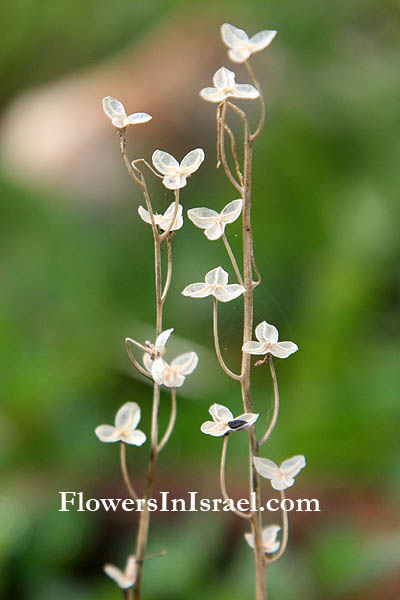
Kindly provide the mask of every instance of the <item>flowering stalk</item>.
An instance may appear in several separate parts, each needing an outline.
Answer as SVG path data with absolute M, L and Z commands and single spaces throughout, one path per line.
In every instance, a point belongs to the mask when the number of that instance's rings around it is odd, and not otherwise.
M 140 419 L 140 407 L 135 403 L 127 403 L 119 409 L 115 421 L 115 426 L 101 425 L 95 430 L 100 441 L 109 442 L 120 441 L 121 447 L 120 457 L 122 474 L 128 492 L 132 499 L 144 498 L 144 502 L 139 517 L 135 554 L 129 556 L 124 573 L 113 565 L 105 565 L 104 570 L 118 585 L 123 591 L 124 599 L 141 600 L 142 573 L 144 560 L 154 555 L 145 556 L 149 532 L 150 514 L 147 503 L 152 495 L 157 460 L 160 453 L 168 441 L 173 431 L 177 413 L 176 388 L 182 386 L 186 377 L 196 368 L 198 360 L 196 353 L 190 352 L 179 356 L 172 361 L 170 365 L 164 360 L 165 346 L 173 329 L 163 330 L 163 309 L 172 278 L 172 240 L 175 231 L 181 228 L 183 223 L 182 207 L 179 203 L 179 190 L 186 185 L 186 180 L 200 165 L 204 158 L 203 150 L 198 149 L 188 153 L 180 164 L 168 153 L 158 150 L 154 151 L 152 159 L 155 170 L 144 158 L 130 162 L 127 154 L 126 139 L 127 126 L 148 121 L 152 118 L 144 112 L 127 116 L 123 105 L 117 100 L 111 97 L 103 99 L 103 109 L 118 131 L 121 153 L 129 174 L 142 191 L 146 208 L 140 206 L 138 211 L 142 220 L 151 225 L 154 249 L 154 261 L 156 324 L 156 341 L 142 344 L 131 338 L 126 338 L 125 343 L 129 359 L 138 371 L 153 382 L 153 393 L 150 442 L 151 447 L 144 493 L 139 497 L 130 479 L 126 462 L 126 444 L 142 445 L 146 439 L 145 434 L 135 429 Z M 154 212 L 143 170 L 138 167 L 142 164 L 163 181 L 165 187 L 173 192 L 175 198 L 163 216 Z M 171 394 L 171 413 L 165 432 L 159 441 L 159 421 L 160 389 L 162 385 L 169 387 Z M 164 241 L 167 247 L 167 264 L 165 282 L 162 276 L 161 249 Z M 132 346 L 140 348 L 144 352 L 143 367 L 133 353 Z
M 206 208 L 193 209 L 187 214 L 195 225 L 205 230 L 206 237 L 211 240 L 222 238 L 239 284 L 228 285 L 228 275 L 220 267 L 208 273 L 204 283 L 189 284 L 183 291 L 184 295 L 196 298 L 213 295 L 213 331 L 216 354 L 220 364 L 225 373 L 240 384 L 244 414 L 234 419 L 228 408 L 214 404 L 209 411 L 214 420 L 203 424 L 201 430 L 206 434 L 218 437 L 224 436 L 220 467 L 220 481 L 223 498 L 228 500 L 225 477 L 225 468 L 228 439 L 233 432 L 247 429 L 249 444 L 249 498 L 255 498 L 255 511 L 245 513 L 235 510 L 237 514 L 251 523 L 251 533 L 246 534 L 246 540 L 254 551 L 255 569 L 255 600 L 267 600 L 266 567 L 271 562 L 275 562 L 285 551 L 288 538 L 288 521 L 286 512 L 282 511 L 282 530 L 281 541 L 276 540 L 281 527 L 273 525 L 264 529 L 262 525 L 260 475 L 271 480 L 272 486 L 281 491 L 282 499 L 286 488 L 293 485 L 295 476 L 305 464 L 304 456 L 297 456 L 284 462 L 279 468 L 271 461 L 259 458 L 259 449 L 269 438 L 277 422 L 279 407 L 278 385 L 272 357 L 285 358 L 297 350 L 297 346 L 291 342 L 278 342 L 278 330 L 264 321 L 256 327 L 257 342 L 252 341 L 253 323 L 253 290 L 261 281 L 254 257 L 251 217 L 251 199 L 253 144 L 262 132 L 265 119 L 265 104 L 261 88 L 249 59 L 255 53 L 268 46 L 276 35 L 276 31 L 262 31 L 249 39 L 245 32 L 229 24 L 224 24 L 221 29 L 222 39 L 229 50 L 228 54 L 233 62 L 245 64 L 253 84 L 237 84 L 233 72 L 222 66 L 213 77 L 214 86 L 202 89 L 199 95 L 207 101 L 217 103 L 216 117 L 217 123 L 217 168 L 222 165 L 228 180 L 242 198 L 229 204 L 220 213 Z M 220 351 L 218 325 L 218 301 L 230 301 L 243 294 L 243 335 L 241 369 L 240 374 L 234 373 L 226 364 Z M 251 354 L 265 356 L 256 365 L 267 363 L 269 367 L 274 389 L 274 408 L 272 418 L 264 434 L 258 441 L 254 425 L 258 415 L 254 414 L 251 392 Z M 225 226 L 239 217 L 242 212 L 242 275 L 225 234 Z M 260 106 L 259 122 L 254 132 L 250 130 L 246 113 L 231 100 L 236 99 L 258 99 Z M 239 164 L 236 137 L 226 119 L 231 112 L 239 117 L 242 123 L 243 167 Z M 226 134 L 229 138 L 234 171 L 230 167 L 226 152 L 225 140 Z M 236 212 L 229 207 L 235 202 L 241 204 Z

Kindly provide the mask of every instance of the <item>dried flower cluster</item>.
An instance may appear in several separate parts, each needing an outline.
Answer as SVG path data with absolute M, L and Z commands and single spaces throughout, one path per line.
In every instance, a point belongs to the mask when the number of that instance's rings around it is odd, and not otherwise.
M 255 328 L 256 341 L 252 340 L 253 326 L 253 292 L 261 280 L 254 257 L 251 221 L 251 191 L 253 142 L 259 137 L 264 125 L 264 100 L 261 88 L 249 60 L 256 53 L 270 45 L 277 31 L 262 31 L 249 38 L 245 31 L 225 23 L 221 28 L 222 40 L 228 48 L 228 56 L 234 63 L 244 63 L 253 83 L 236 83 L 235 73 L 222 66 L 213 77 L 213 87 L 205 87 L 200 92 L 201 98 L 216 104 L 218 168 L 221 164 L 238 197 L 221 209 L 200 207 L 187 211 L 188 218 L 211 241 L 222 239 L 238 283 L 229 283 L 229 274 L 219 266 L 206 273 L 203 282 L 189 283 L 181 293 L 192 299 L 213 297 L 213 332 L 217 358 L 225 373 L 239 383 L 244 412 L 235 418 L 229 408 L 216 403 L 209 408 L 212 419 L 201 424 L 201 431 L 210 436 L 223 438 L 220 472 L 221 491 L 224 498 L 229 500 L 225 480 L 225 465 L 228 441 L 232 433 L 248 431 L 250 459 L 250 493 L 254 493 L 258 510 L 261 505 L 260 477 L 270 480 L 273 489 L 280 491 L 283 499 L 285 490 L 294 484 L 296 476 L 305 465 L 304 456 L 299 455 L 284 461 L 279 467 L 271 460 L 259 457 L 259 450 L 269 438 L 277 422 L 279 407 L 278 385 L 272 357 L 286 358 L 298 350 L 297 345 L 289 341 L 280 342 L 277 328 L 264 321 Z M 150 439 L 151 449 L 145 493 L 141 496 L 148 499 L 151 495 L 158 456 L 172 434 L 176 417 L 176 391 L 199 364 L 196 352 L 186 352 L 168 362 L 165 358 L 167 342 L 174 329 L 163 329 L 163 308 L 172 277 L 172 237 L 183 225 L 183 207 L 180 203 L 180 190 L 186 186 L 188 178 L 198 170 L 204 159 L 204 151 L 198 148 L 189 152 L 180 162 L 164 150 L 155 150 L 152 156 L 152 167 L 145 159 L 128 160 L 126 146 L 126 130 L 128 126 L 147 122 L 152 118 L 146 113 L 127 114 L 121 102 L 109 96 L 103 99 L 104 111 L 118 132 L 122 156 L 131 177 L 143 193 L 144 205 L 138 208 L 139 218 L 151 226 L 154 246 L 156 325 L 155 342 L 139 342 L 130 337 L 125 340 L 129 358 L 138 371 L 153 383 L 153 403 Z M 286 549 L 288 537 L 288 522 L 286 514 L 282 511 L 282 525 L 263 526 L 260 512 L 247 513 L 235 510 L 236 514 L 248 521 L 251 529 L 244 536 L 255 557 L 255 594 L 257 600 L 266 600 L 265 570 L 268 564 L 278 559 Z M 140 446 L 146 442 L 146 434 L 136 429 L 141 417 L 140 408 L 136 402 L 128 402 L 117 411 L 114 425 L 101 425 L 96 428 L 96 435 L 102 442 L 119 442 L 121 447 L 121 469 L 128 491 L 135 500 L 138 496 L 128 474 L 126 463 L 126 445 Z M 218 315 L 218 302 L 229 302 L 243 297 L 243 341 L 241 345 L 242 364 L 240 373 L 233 372 L 225 363 L 219 346 Z M 145 509 L 140 516 L 135 554 L 129 555 L 124 572 L 109 563 L 103 569 L 126 593 L 127 598 L 141 599 L 141 578 L 149 527 L 149 512 Z M 251 392 L 251 355 L 264 356 L 255 365 L 267 365 L 271 374 L 274 392 L 274 407 L 272 419 L 263 435 L 259 439 L 254 428 L 260 414 L 254 413 Z M 154 211 L 143 170 L 139 165 L 146 167 L 161 180 L 166 189 L 172 191 L 174 198 L 162 215 Z M 226 227 L 242 217 L 242 269 L 240 269 L 225 233 Z M 158 411 L 162 386 L 171 391 L 171 415 L 163 436 L 159 439 Z M 246 112 L 231 100 L 259 100 L 260 118 L 254 133 L 250 130 Z M 238 159 L 238 141 L 228 122 L 228 113 L 235 113 L 242 121 L 243 166 Z M 162 281 L 161 248 L 165 242 L 167 249 L 166 281 Z M 142 362 L 134 356 L 133 346 L 143 351 Z M 227 135 L 230 143 L 231 154 L 228 160 L 225 143 Z

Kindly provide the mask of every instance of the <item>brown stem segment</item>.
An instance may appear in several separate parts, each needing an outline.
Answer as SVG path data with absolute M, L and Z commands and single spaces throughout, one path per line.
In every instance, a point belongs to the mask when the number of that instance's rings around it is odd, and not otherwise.
M 160 453 L 168 441 L 171 435 L 175 425 L 177 415 L 177 411 L 176 392 L 175 388 L 171 388 L 171 412 L 169 422 L 166 430 L 157 448 L 157 452 Z
M 240 381 L 242 377 L 233 372 L 226 364 L 224 360 L 220 349 L 218 329 L 218 303 L 217 299 L 213 296 L 213 332 L 215 349 L 217 357 L 221 367 L 230 378 Z
M 244 298 L 243 344 L 252 340 L 253 318 L 253 291 L 252 270 L 253 240 L 251 222 L 251 189 L 252 167 L 252 140 L 246 117 L 244 112 L 241 116 L 244 126 L 244 171 L 242 227 L 243 239 L 243 277 L 245 289 Z M 255 495 L 257 511 L 252 513 L 252 526 L 254 537 L 255 579 L 256 600 L 266 600 L 267 595 L 266 586 L 266 562 L 263 548 L 262 535 L 262 524 L 260 508 L 261 502 L 259 477 L 254 465 L 254 457 L 258 456 L 258 446 L 254 428 L 250 428 L 248 433 L 249 439 L 249 454 L 250 474 L 249 491 Z M 253 412 L 253 408 L 251 396 L 251 366 L 249 354 L 242 352 L 241 387 L 243 404 L 245 412 Z
M 229 434 L 226 434 L 223 441 L 223 446 L 222 450 L 220 468 L 220 485 L 222 494 L 225 501 L 229 501 L 230 499 L 226 489 L 225 471 L 226 465 L 226 459 L 227 447 L 229 438 Z M 245 513 L 240 511 L 235 508 L 233 511 L 236 515 L 244 519 L 249 520 L 251 517 L 250 513 Z
M 138 496 L 134 489 L 129 477 L 126 461 L 126 445 L 124 442 L 120 442 L 120 452 L 121 468 L 123 476 L 124 481 L 128 491 L 132 499 L 137 500 Z
M 270 436 L 276 424 L 278 418 L 279 410 L 279 391 L 275 368 L 273 363 L 272 356 L 269 356 L 267 360 L 269 365 L 270 370 L 273 384 L 274 394 L 274 409 L 272 418 L 271 422 L 264 435 L 261 439 L 258 445 L 259 447 L 265 443 Z

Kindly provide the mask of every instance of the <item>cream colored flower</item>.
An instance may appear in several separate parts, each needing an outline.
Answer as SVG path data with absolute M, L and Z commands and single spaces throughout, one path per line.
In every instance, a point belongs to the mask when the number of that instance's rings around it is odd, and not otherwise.
M 111 564 L 105 564 L 103 568 L 104 572 L 117 583 L 118 586 L 122 589 L 127 589 L 131 587 L 135 584 L 137 575 L 137 566 L 136 559 L 135 555 L 129 555 L 126 564 L 124 571 Z
M 259 415 L 252 413 L 245 413 L 235 418 L 229 409 L 222 405 L 215 403 L 210 407 L 209 411 L 214 421 L 207 421 L 202 424 L 201 429 L 203 433 L 217 437 L 224 436 L 226 433 L 234 431 L 242 431 L 247 429 L 255 423 Z
M 183 295 L 195 298 L 201 298 L 213 295 L 218 300 L 222 302 L 227 302 L 236 298 L 245 292 L 245 287 L 238 284 L 228 284 L 228 273 L 226 272 L 220 266 L 208 272 L 205 277 L 205 282 L 194 283 L 186 286 L 182 292 Z
M 187 375 L 191 374 L 196 369 L 198 362 L 198 355 L 194 352 L 190 352 L 179 356 L 172 361 L 169 365 L 164 359 L 159 358 L 153 362 L 151 371 L 154 381 L 159 385 L 165 385 L 166 387 L 173 388 L 181 387 L 183 384 Z
M 112 123 L 116 128 L 121 129 L 126 127 L 129 125 L 133 125 L 147 122 L 153 118 L 146 113 L 135 113 L 128 116 L 122 103 L 118 100 L 110 96 L 106 96 L 102 101 L 104 113 L 110 118 Z
M 231 60 L 236 63 L 243 63 L 252 55 L 262 50 L 271 44 L 277 33 L 275 30 L 264 30 L 259 32 L 250 38 L 250 40 L 246 32 L 230 24 L 226 23 L 221 26 L 221 34 L 224 44 L 229 48 L 228 55 Z
M 302 455 L 298 455 L 282 462 L 279 468 L 272 460 L 256 457 L 254 458 L 254 462 L 257 472 L 263 477 L 270 480 L 273 488 L 277 490 L 284 490 L 292 486 L 295 482 L 295 477 L 306 465 L 305 457 Z
M 151 374 L 154 361 L 159 358 L 163 357 L 165 353 L 165 346 L 171 334 L 174 330 L 173 327 L 162 332 L 157 337 L 154 344 L 148 341 L 145 342 L 145 346 L 150 350 L 143 355 L 143 363 L 147 371 Z
M 278 342 L 279 336 L 278 331 L 274 326 L 269 324 L 265 320 L 256 327 L 255 332 L 258 342 L 252 341 L 245 343 L 242 348 L 243 351 L 249 354 L 258 355 L 271 354 L 279 358 L 286 358 L 298 350 L 298 346 L 294 343 L 289 341 Z
M 168 189 L 175 190 L 185 187 L 187 182 L 187 178 L 199 168 L 205 157 L 204 152 L 200 147 L 188 153 L 180 163 L 171 155 L 164 151 L 160 150 L 156 150 L 151 157 L 155 168 L 164 176 L 163 181 L 164 186 Z
M 214 74 L 213 81 L 215 87 L 209 87 L 203 88 L 200 92 L 200 96 L 206 101 L 219 103 L 231 97 L 242 99 L 254 99 L 259 97 L 259 92 L 253 85 L 247 84 L 237 84 L 235 81 L 235 73 L 234 73 L 225 67 L 222 67 Z
M 280 545 L 280 541 L 277 540 L 277 536 L 282 527 L 275 525 L 265 527 L 263 530 L 263 534 L 262 536 L 264 553 L 269 554 L 274 553 L 279 550 Z M 254 535 L 251 533 L 246 533 L 244 536 L 251 549 L 255 548 L 254 539 Z
M 208 208 L 196 208 L 188 210 L 187 214 L 190 220 L 198 227 L 205 230 L 204 233 L 209 240 L 218 240 L 224 233 L 226 225 L 235 221 L 240 215 L 242 209 L 243 201 L 241 198 L 233 201 L 226 205 L 220 213 Z
M 105 442 L 115 442 L 120 441 L 129 444 L 140 446 L 146 441 L 146 435 L 141 431 L 136 429 L 141 417 L 141 412 L 138 404 L 133 402 L 127 402 L 120 408 L 116 414 L 115 421 L 115 426 L 107 425 L 101 425 L 96 428 L 95 432 L 100 441 Z
M 175 204 L 173 201 L 163 215 L 154 213 L 154 220 L 155 224 L 159 226 L 163 231 L 167 231 L 170 227 L 171 223 L 175 210 Z M 177 230 L 181 228 L 183 224 L 183 219 L 182 215 L 183 207 L 179 203 L 176 215 L 171 231 Z M 147 223 L 151 224 L 151 217 L 149 212 L 143 207 L 139 205 L 138 212 L 143 221 Z

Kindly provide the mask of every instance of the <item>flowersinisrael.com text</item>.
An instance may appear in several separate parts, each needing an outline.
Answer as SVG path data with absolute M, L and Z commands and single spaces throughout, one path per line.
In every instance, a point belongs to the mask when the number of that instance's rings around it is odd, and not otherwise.
M 94 512 L 101 510 L 109 512 L 120 510 L 142 512 L 146 504 L 149 511 L 170 512 L 226 512 L 238 510 L 244 512 L 257 512 L 255 493 L 251 493 L 250 500 L 244 498 L 239 500 L 215 498 L 199 498 L 196 491 L 188 492 L 185 498 L 170 498 L 170 491 L 161 491 L 158 498 L 151 498 L 146 501 L 140 498 L 136 500 L 129 498 L 86 498 L 83 492 L 60 491 L 60 512 L 67 512 L 71 511 L 83 512 L 87 511 Z M 272 498 L 260 507 L 260 511 L 266 511 L 275 512 L 281 510 L 288 512 L 294 511 L 301 512 L 320 512 L 319 500 L 315 499 L 299 499 L 293 500 L 288 498 L 282 499 Z

